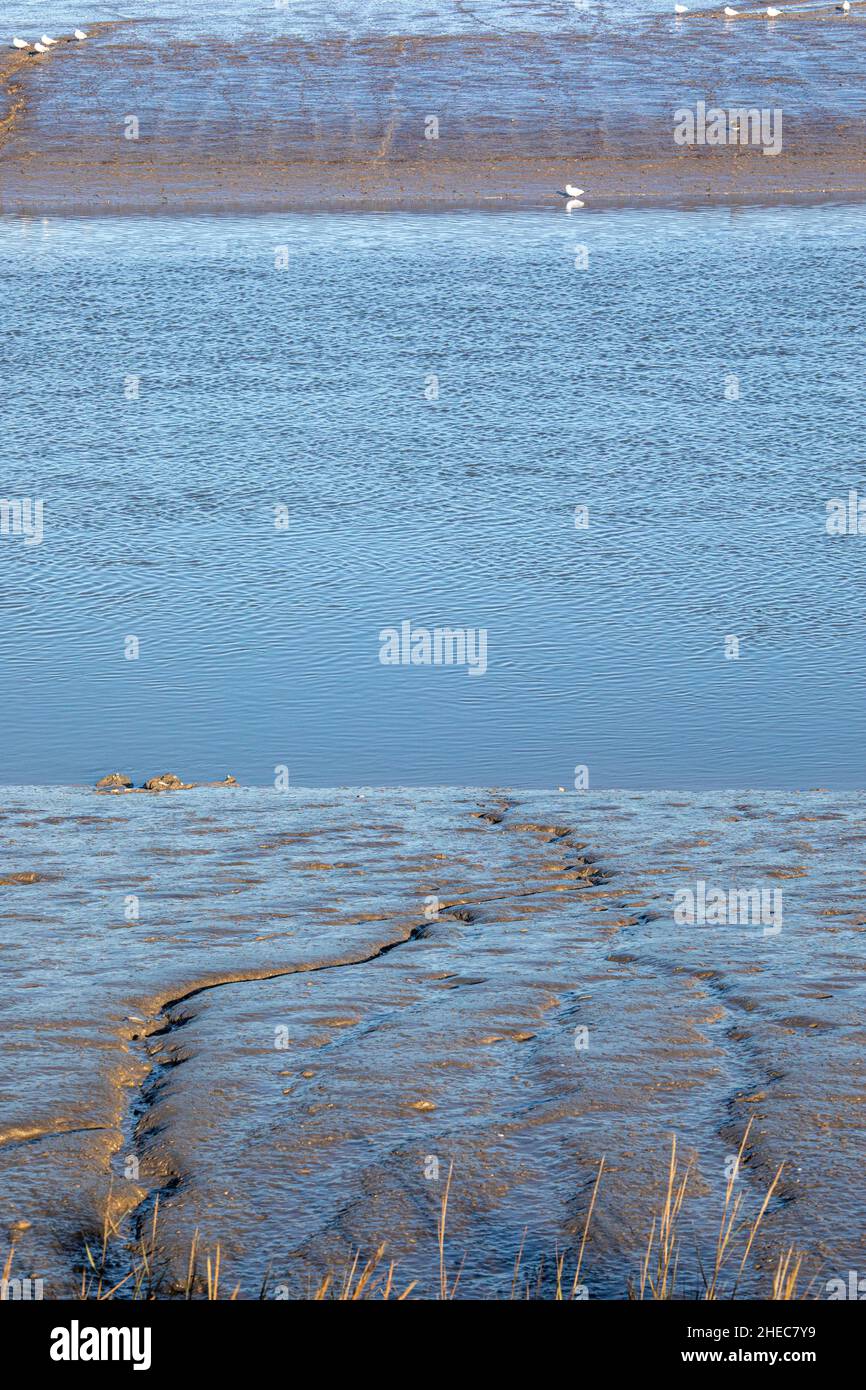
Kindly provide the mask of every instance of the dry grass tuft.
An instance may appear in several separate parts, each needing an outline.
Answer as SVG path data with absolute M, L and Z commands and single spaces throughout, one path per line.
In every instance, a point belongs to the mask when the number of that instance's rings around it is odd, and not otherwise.
M 85 1241 L 79 1299 L 102 1301 L 118 1297 L 139 1300 L 177 1297 L 215 1301 L 239 1298 L 239 1283 L 228 1295 L 221 1290 L 222 1248 L 204 1254 L 204 1273 L 200 1271 L 199 1231 L 193 1234 L 184 1282 L 167 1288 L 158 1262 L 159 1199 L 155 1201 L 150 1226 L 131 1250 L 125 1243 L 108 1201 L 99 1245 L 94 1249 Z M 672 1138 L 660 1210 L 653 1216 L 641 1264 L 638 1289 L 627 1281 L 628 1298 L 668 1300 L 681 1296 L 677 1286 L 681 1245 L 680 1225 L 693 1168 L 691 1159 L 684 1163 L 679 1157 L 676 1136 Z M 704 1275 L 704 1299 L 735 1298 L 768 1208 L 779 1183 L 785 1164 L 780 1165 L 753 1220 L 742 1215 L 744 1192 L 735 1190 L 752 1122 L 746 1128 L 727 1185 L 711 1271 Z M 397 1290 L 395 1260 L 387 1261 L 384 1241 L 364 1263 L 358 1250 L 341 1274 L 327 1273 L 308 1296 L 315 1301 L 406 1300 L 418 1286 L 417 1280 Z M 565 1254 L 555 1251 L 552 1297 L 558 1302 L 587 1297 L 580 1278 L 605 1165 L 605 1157 L 600 1160 L 584 1222 L 578 1255 L 570 1281 L 565 1270 Z M 437 1216 L 438 1286 L 435 1297 L 446 1302 L 456 1297 L 466 1256 L 452 1276 L 446 1253 L 446 1229 L 454 1169 L 451 1163 Z M 809 1295 L 797 1292 L 805 1256 L 792 1246 L 778 1255 L 769 1296 L 774 1300 L 792 1300 Z M 525 1229 L 512 1274 L 511 1299 L 545 1297 L 542 1268 L 531 1281 L 521 1274 Z M 19 1233 L 14 1227 L 3 1269 L 0 1299 L 5 1296 Z M 722 1293 L 722 1281 L 741 1247 L 742 1251 L 729 1291 Z M 269 1298 L 269 1270 L 262 1280 L 258 1298 Z M 119 1248 L 128 1267 L 122 1278 L 116 1278 Z
M 672 1139 L 666 1191 L 661 1211 L 653 1220 L 641 1269 L 639 1298 L 670 1299 L 676 1296 L 676 1281 L 680 1246 L 679 1223 L 692 1169 L 690 1162 L 680 1171 L 676 1135 Z M 744 1194 L 735 1190 L 752 1123 L 750 1119 L 743 1135 L 734 1165 L 727 1181 L 722 1215 L 716 1241 L 714 1261 L 710 1276 L 705 1278 L 704 1299 L 714 1301 L 719 1297 L 722 1274 L 734 1250 L 735 1236 L 745 1236 L 744 1246 L 735 1278 L 727 1297 L 735 1298 L 759 1230 L 784 1169 L 784 1163 L 780 1165 L 764 1197 L 757 1215 L 752 1221 L 740 1220 Z M 773 1285 L 772 1298 L 794 1298 L 803 1257 L 791 1247 L 785 1256 L 780 1255 Z

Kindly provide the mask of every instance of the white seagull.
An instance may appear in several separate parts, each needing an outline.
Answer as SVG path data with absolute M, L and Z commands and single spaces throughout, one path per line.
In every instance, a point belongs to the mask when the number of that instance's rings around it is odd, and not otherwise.
M 40 42 L 35 42 L 33 45 L 33 49 L 40 54 L 45 54 L 49 52 L 49 50 L 45 45 Z
M 841 4 L 836 6 L 837 11 L 847 13 L 850 11 L 850 0 L 842 0 Z
M 47 47 L 54 45 L 59 41 L 44 34 L 41 37 L 41 43 Z
M 566 183 L 564 189 L 559 191 L 560 195 L 567 199 L 566 208 L 567 213 L 572 212 L 575 208 L 579 208 L 584 206 L 580 199 L 584 191 L 570 184 Z
M 17 49 L 25 49 L 29 48 L 29 42 L 14 36 L 11 45 Z
M 736 17 L 739 12 L 735 9 L 729 6 L 725 6 L 724 11 L 724 15 L 727 17 Z
M 74 32 L 75 39 L 81 41 L 87 38 L 88 36 L 86 32 L 79 29 L 76 29 Z
M 675 14 L 680 15 L 688 13 L 688 7 L 678 3 L 674 5 L 674 10 Z
M 781 16 L 781 10 L 773 6 L 769 6 L 766 10 L 767 17 L 771 18 L 775 18 Z

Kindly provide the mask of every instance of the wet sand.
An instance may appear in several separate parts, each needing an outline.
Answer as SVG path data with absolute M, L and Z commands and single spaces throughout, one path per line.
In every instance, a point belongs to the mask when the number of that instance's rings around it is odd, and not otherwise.
M 525 794 L 441 790 L 288 792 L 219 788 L 124 798 L 66 789 L 6 789 L 1 818 L 4 1006 L 0 1180 L 2 1230 L 29 1221 L 15 1254 L 18 1275 L 44 1278 L 46 1298 L 68 1294 L 80 1278 L 83 1241 L 98 1239 L 107 1211 L 120 1223 L 109 1250 L 109 1275 L 121 1275 L 160 1198 L 156 1260 L 164 1295 L 182 1286 L 194 1230 L 207 1250 L 220 1241 L 227 1281 L 254 1297 L 269 1267 L 272 1295 L 300 1295 L 358 1248 L 370 1254 L 384 1239 L 403 1276 L 435 1295 L 437 1206 L 453 1163 L 448 1246 L 466 1296 L 507 1296 L 521 1240 L 525 1272 L 549 1292 L 554 1250 L 575 1258 L 600 1156 L 607 1160 L 583 1273 L 590 1297 L 626 1297 L 660 1198 L 671 1132 L 695 1164 L 680 1253 L 683 1292 L 695 1292 L 717 1230 L 730 1158 L 753 1121 L 741 1179 L 745 1209 L 754 1216 L 780 1162 L 786 1164 L 741 1293 L 766 1295 L 777 1250 L 793 1242 L 817 1290 L 864 1259 L 859 1176 L 864 1137 L 864 900 L 861 870 L 851 874 L 866 836 L 866 801 L 861 793 Z M 785 909 L 779 933 L 751 925 L 676 924 L 673 893 L 700 880 L 723 886 L 780 888 Z
M 770 23 L 756 9 L 726 23 L 719 11 L 591 26 L 583 33 L 463 34 L 219 40 L 178 38 L 167 23 L 141 21 L 95 26 L 87 44 L 62 44 L 45 57 L 7 60 L 0 140 L 0 205 L 4 211 L 27 213 L 319 209 L 562 207 L 557 191 L 568 180 L 587 190 L 587 209 L 624 204 L 808 201 L 858 197 L 866 188 L 862 57 L 866 34 L 866 5 L 843 17 L 830 4 Z M 711 106 L 777 108 L 783 112 L 783 150 L 773 158 L 757 147 L 676 146 L 673 111 L 701 100 Z M 128 115 L 139 120 L 138 140 L 126 138 Z M 438 139 L 425 138 L 431 115 L 438 120 Z

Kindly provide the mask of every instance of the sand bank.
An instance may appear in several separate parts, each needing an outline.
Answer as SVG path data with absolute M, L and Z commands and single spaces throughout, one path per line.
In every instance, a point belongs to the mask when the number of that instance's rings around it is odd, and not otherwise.
M 5 78 L 5 123 L 0 134 L 0 205 L 8 213 L 323 209 L 560 207 L 557 190 L 570 180 L 587 190 L 587 207 L 856 198 L 866 191 L 862 60 L 866 10 L 840 18 L 832 5 L 769 25 L 756 11 L 727 24 L 716 10 L 677 23 L 665 16 L 618 27 L 602 24 L 582 34 L 485 34 L 234 42 L 177 40 L 156 22 L 97 26 L 87 44 L 60 46 L 43 59 L 17 59 Z M 675 111 L 697 104 L 779 110 L 784 124 L 780 152 L 769 158 L 758 145 L 676 145 Z

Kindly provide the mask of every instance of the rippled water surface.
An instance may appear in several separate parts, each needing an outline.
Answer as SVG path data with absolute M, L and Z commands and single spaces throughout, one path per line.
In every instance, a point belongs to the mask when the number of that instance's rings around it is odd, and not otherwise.
M 669 0 L 625 0 L 614 9 L 602 0 L 469 0 L 330 0 L 223 0 L 223 4 L 202 0 L 139 0 L 127 5 L 88 0 L 14 0 L 8 12 L 18 29 L 37 28 L 49 21 L 57 28 L 74 28 L 86 23 L 123 20 L 168 25 L 186 36 L 209 34 L 235 35 L 283 33 L 313 36 L 358 32 L 377 33 L 463 33 L 487 30 L 505 32 L 567 32 L 593 19 L 602 21 L 627 14 L 673 11 Z
M 862 483 L 864 226 L 861 208 L 804 209 L 473 215 L 0 221 L 2 496 L 44 498 L 46 531 L 40 546 L 0 536 L 0 650 L 5 782 L 84 782 L 116 767 L 137 777 L 165 770 L 268 784 L 283 763 L 300 784 L 429 783 L 570 786 L 580 764 L 596 786 L 862 785 L 864 538 L 825 534 L 825 503 Z M 382 666 L 379 631 L 408 619 L 417 625 L 486 628 L 489 666 L 483 678 L 459 668 Z M 589 507 L 589 529 L 575 529 L 575 506 Z M 725 659 L 728 636 L 739 637 L 739 659 Z M 139 659 L 126 660 L 127 637 L 139 638 Z M 277 506 L 287 507 L 288 530 L 274 527 Z

